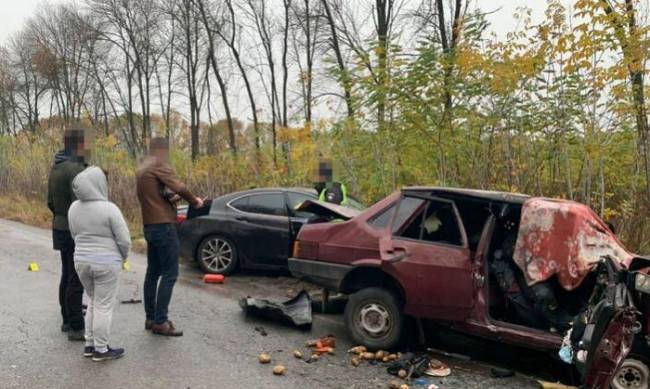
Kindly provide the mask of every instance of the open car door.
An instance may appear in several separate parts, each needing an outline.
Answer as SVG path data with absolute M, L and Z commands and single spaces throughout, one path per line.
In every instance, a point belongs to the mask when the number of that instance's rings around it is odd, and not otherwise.
M 631 350 L 635 334 L 641 329 L 637 318 L 638 314 L 625 281 L 621 279 L 620 274 L 613 260 L 607 257 L 599 267 L 598 282 L 593 294 L 589 308 L 574 325 L 573 331 L 580 332 L 572 337 L 572 342 L 578 351 L 576 365 L 583 374 L 583 381 L 586 388 L 599 389 L 608 389 L 612 380 Z

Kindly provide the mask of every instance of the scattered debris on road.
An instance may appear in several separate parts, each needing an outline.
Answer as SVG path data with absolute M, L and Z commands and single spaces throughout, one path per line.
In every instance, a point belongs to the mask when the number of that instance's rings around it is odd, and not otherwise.
M 276 375 L 284 375 L 284 374 L 286 370 L 285 366 L 281 365 L 275 365 L 273 369 L 273 374 Z
M 265 299 L 260 299 L 249 297 L 244 298 L 240 300 L 240 305 L 247 314 L 253 315 L 272 320 L 291 324 L 301 328 L 310 328 L 312 324 L 312 314 L 311 299 L 308 293 L 303 290 L 298 295 L 291 299 L 283 302 L 277 302 Z
M 261 364 L 267 364 L 271 362 L 271 357 L 270 355 L 266 353 L 263 353 L 259 355 L 258 359 Z
M 39 271 L 39 265 L 35 262 L 30 262 L 28 266 L 28 271 L 34 272 Z
M 302 359 L 303 357 L 303 356 L 302 352 L 298 350 L 294 350 L 293 353 L 294 357 L 298 359 Z
M 253 329 L 257 332 L 262 336 L 267 336 L 268 334 L 264 328 L 265 327 L 259 326 L 257 326 Z
M 132 298 L 127 300 L 123 300 L 122 299 L 121 304 L 138 304 L 142 303 L 142 300 L 140 299 L 136 299 Z
M 209 283 L 220 284 L 224 282 L 225 278 L 223 275 L 219 274 L 205 274 L 203 277 L 203 282 L 205 283 Z
M 578 387 L 565 385 L 558 382 L 558 383 L 543 381 L 538 381 L 538 382 L 540 386 L 540 389 L 578 389 L 576 388 Z
M 515 372 L 511 370 L 507 369 L 497 368 L 491 368 L 490 373 L 491 377 L 496 378 L 507 378 L 515 376 Z

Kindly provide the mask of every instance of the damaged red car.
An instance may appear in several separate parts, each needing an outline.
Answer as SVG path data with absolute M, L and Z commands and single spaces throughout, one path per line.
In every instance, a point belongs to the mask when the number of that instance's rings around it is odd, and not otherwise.
M 403 336 L 404 316 L 428 319 L 468 334 L 553 353 L 577 368 L 587 388 L 648 388 L 650 353 L 650 260 L 627 251 L 606 223 L 586 205 L 566 200 L 540 198 L 517 194 L 476 190 L 429 187 L 413 187 L 396 192 L 355 217 L 345 221 L 305 225 L 299 233 L 288 266 L 293 275 L 350 296 L 344 314 L 347 329 L 353 340 L 375 350 L 395 347 Z

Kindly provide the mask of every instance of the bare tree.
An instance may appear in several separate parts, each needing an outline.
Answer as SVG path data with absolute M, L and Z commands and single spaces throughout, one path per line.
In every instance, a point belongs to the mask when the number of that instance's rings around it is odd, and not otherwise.
M 202 0 L 193 0 L 197 3 L 204 26 L 207 33 L 208 45 L 208 50 L 207 57 L 214 73 L 221 92 L 222 102 L 226 116 L 229 138 L 229 145 L 233 155 L 237 155 L 237 149 L 234 125 L 231 113 L 226 84 L 223 77 L 216 57 L 215 44 L 216 35 L 210 25 L 220 28 L 218 24 L 209 18 L 206 11 Z
M 249 16 L 254 23 L 261 43 L 269 71 L 270 83 L 270 89 L 269 93 L 271 110 L 271 126 L 273 154 L 273 161 L 277 166 L 277 120 L 279 116 L 276 109 L 279 103 L 276 79 L 276 73 L 275 62 L 273 53 L 272 34 L 270 23 L 270 16 L 267 11 L 265 2 L 258 0 L 246 0 L 248 6 Z

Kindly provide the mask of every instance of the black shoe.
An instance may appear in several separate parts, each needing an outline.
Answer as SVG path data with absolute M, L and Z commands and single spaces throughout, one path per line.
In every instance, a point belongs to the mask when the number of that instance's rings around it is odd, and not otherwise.
M 61 325 L 61 331 L 64 332 L 68 332 L 70 330 L 70 326 L 67 324 L 65 323 Z
M 121 358 L 124 354 L 124 349 L 120 348 L 112 349 L 109 346 L 107 352 L 101 353 L 96 351 L 93 353 L 92 360 L 96 362 L 100 362 L 108 360 L 112 360 Z
M 93 357 L 95 349 L 94 346 L 85 346 L 84 349 L 83 356 L 86 357 Z
M 73 341 L 85 341 L 85 332 L 82 328 L 82 330 L 76 330 L 70 329 L 68 332 L 68 340 Z

